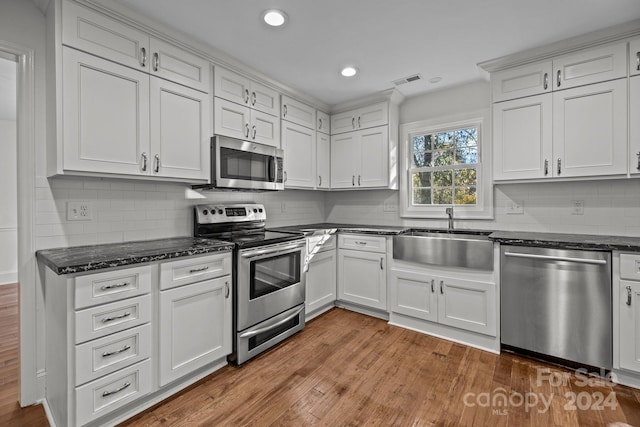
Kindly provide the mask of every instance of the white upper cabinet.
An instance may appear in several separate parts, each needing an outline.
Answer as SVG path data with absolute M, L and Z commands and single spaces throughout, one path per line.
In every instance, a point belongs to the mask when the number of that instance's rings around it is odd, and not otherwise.
M 278 92 L 252 80 L 232 71 L 219 67 L 215 67 L 214 74 L 214 93 L 216 97 L 225 99 L 271 115 L 280 117 L 280 98 Z
M 210 89 L 210 65 L 208 61 L 181 48 L 148 35 L 142 31 L 113 19 L 107 16 L 69 1 L 63 1 L 63 23 L 62 40 L 64 44 L 136 69 L 140 69 L 171 81 L 208 93 Z
M 150 108 L 151 161 L 151 174 L 157 176 L 201 180 L 207 180 L 209 173 L 209 122 L 210 118 L 209 97 L 206 93 L 183 87 L 175 83 L 159 79 L 151 79 Z
M 493 176 L 495 180 L 512 179 L 533 179 L 551 176 L 552 148 L 552 94 L 543 94 L 493 104 Z
M 611 80 L 626 77 L 627 73 L 627 51 L 625 42 L 580 51 L 554 58 L 553 61 L 553 82 L 554 90 L 559 90 Z
M 321 132 L 316 132 L 316 164 L 318 180 L 316 184 L 318 189 L 330 189 L 330 171 L 331 167 L 330 148 L 330 143 L 331 137 L 328 135 Z
M 629 154 L 629 169 L 630 173 L 636 175 L 640 174 L 640 76 L 634 76 L 629 79 L 629 104 L 630 108 L 629 119 L 629 127 L 630 131 L 629 140 L 629 145 L 630 149 Z
M 282 119 L 312 129 L 316 130 L 316 111 L 314 108 L 286 96 L 282 96 Z
M 629 46 L 629 75 L 636 75 L 640 74 L 640 38 L 636 38 L 638 39 L 631 40 Z
M 330 152 L 331 158 L 331 189 L 346 188 L 355 188 L 356 184 L 356 169 L 355 160 L 360 158 L 360 150 L 361 146 L 359 142 L 359 138 L 354 131 L 342 134 L 331 136 Z
M 604 175 L 626 174 L 627 170 L 627 82 L 624 78 L 612 81 L 574 88 L 553 93 L 553 129 L 554 175 L 561 177 L 578 177 Z
M 336 114 L 331 116 L 331 134 L 333 135 L 356 130 L 363 129 L 385 125 L 389 124 L 389 106 L 387 102 L 381 102 L 357 109 Z
M 277 147 L 280 147 L 280 119 L 265 113 L 251 109 L 245 106 L 216 97 L 214 99 L 214 133 L 217 135 L 222 135 L 256 142 Z
M 316 130 L 325 134 L 330 134 L 330 126 L 331 120 L 329 115 L 323 112 L 317 110 L 316 115 L 316 121 L 317 125 Z
M 367 188 L 384 187 L 388 186 L 389 172 L 388 161 L 389 163 L 388 148 L 389 144 L 388 125 L 374 128 L 331 136 L 331 188 Z
M 63 48 L 63 124 L 62 141 L 64 170 L 78 172 L 85 171 L 132 175 L 149 174 L 151 169 L 150 155 L 149 118 L 149 76 L 145 73 L 69 48 Z
M 314 188 L 316 185 L 316 130 L 312 129 L 293 123 L 282 121 L 282 148 L 285 152 L 284 159 L 285 186 L 297 188 Z
M 492 74 L 491 79 L 493 102 L 497 102 L 512 99 L 548 92 L 552 90 L 552 61 L 544 61 L 504 70 Z

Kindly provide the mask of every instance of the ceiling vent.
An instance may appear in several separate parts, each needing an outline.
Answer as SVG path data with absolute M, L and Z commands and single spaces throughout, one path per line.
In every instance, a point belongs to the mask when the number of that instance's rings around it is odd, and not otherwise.
M 399 86 L 408 83 L 414 82 L 420 80 L 422 80 L 422 76 L 419 74 L 416 74 L 406 77 L 393 81 L 393 83 L 397 86 Z

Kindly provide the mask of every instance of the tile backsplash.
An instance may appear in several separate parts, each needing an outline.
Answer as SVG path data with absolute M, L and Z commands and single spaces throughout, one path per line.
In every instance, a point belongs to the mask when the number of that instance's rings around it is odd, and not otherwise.
M 255 202 L 264 204 L 268 214 L 268 226 L 272 227 L 285 225 L 324 221 L 324 193 L 292 190 L 281 192 L 249 193 L 221 191 L 196 193 L 184 184 L 160 183 L 141 181 L 63 177 L 46 179 L 41 177 L 36 182 L 36 219 L 35 232 L 37 249 L 118 242 L 192 235 L 192 206 L 199 203 Z M 89 202 L 92 210 L 92 219 L 83 221 L 67 221 L 67 205 L 69 201 Z M 194 195 L 206 197 L 195 200 Z

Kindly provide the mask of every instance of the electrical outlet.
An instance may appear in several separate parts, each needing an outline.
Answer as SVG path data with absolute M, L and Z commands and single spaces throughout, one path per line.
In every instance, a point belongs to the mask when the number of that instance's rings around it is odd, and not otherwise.
M 69 201 L 71 202 L 67 202 L 67 221 L 85 221 L 92 220 L 93 211 L 91 203 L 86 201 L 82 202 L 73 202 Z
M 385 202 L 383 206 L 383 211 L 386 212 L 397 212 L 397 210 L 398 208 L 396 203 L 394 202 Z
M 524 212 L 524 202 L 522 201 L 516 201 L 510 200 L 506 202 L 506 214 L 508 215 L 523 214 Z
M 573 200 L 571 206 L 571 214 L 574 215 L 583 215 L 584 213 L 584 201 L 582 200 Z

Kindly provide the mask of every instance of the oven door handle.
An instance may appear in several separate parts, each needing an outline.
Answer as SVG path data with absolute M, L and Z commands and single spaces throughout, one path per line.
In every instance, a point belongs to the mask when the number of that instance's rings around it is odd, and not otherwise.
M 279 247 L 273 247 L 262 249 L 258 249 L 241 253 L 241 258 L 252 258 L 266 254 L 275 255 L 294 250 L 303 248 L 305 241 L 303 241 L 290 245 Z
M 249 338 L 262 333 L 267 332 L 275 328 L 284 324 L 300 314 L 304 308 L 304 305 L 295 312 L 281 320 L 271 325 L 267 326 L 240 334 L 238 338 Z

